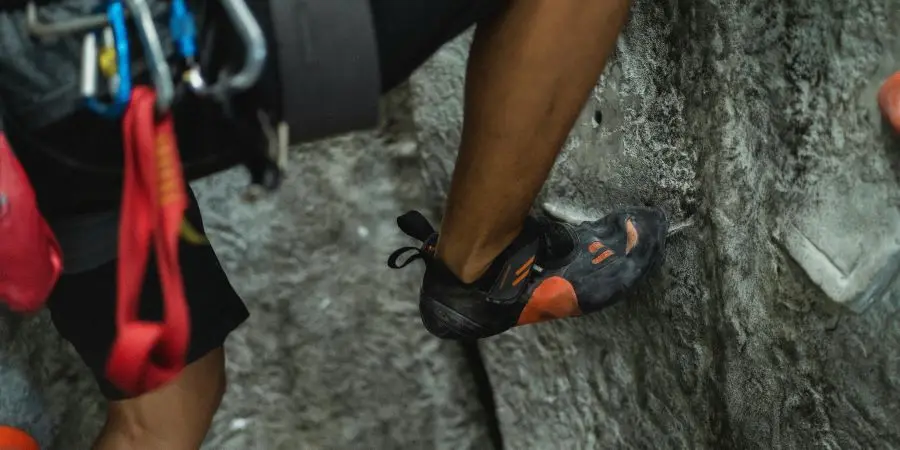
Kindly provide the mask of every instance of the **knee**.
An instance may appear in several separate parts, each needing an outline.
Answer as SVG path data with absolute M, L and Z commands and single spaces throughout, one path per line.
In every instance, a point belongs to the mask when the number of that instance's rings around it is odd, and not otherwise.
M 99 450 L 111 448 L 182 450 L 194 450 L 199 448 L 205 437 L 226 390 L 226 380 L 224 364 L 224 353 L 221 347 L 186 367 L 182 374 L 173 382 L 157 390 L 132 399 L 111 403 L 106 426 L 95 448 Z

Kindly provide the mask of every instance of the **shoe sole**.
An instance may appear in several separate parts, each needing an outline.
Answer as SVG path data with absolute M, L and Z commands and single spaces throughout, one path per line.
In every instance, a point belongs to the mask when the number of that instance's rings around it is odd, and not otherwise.
M 473 341 L 500 333 L 488 333 L 486 329 L 470 319 L 438 301 L 427 298 L 420 298 L 420 316 L 424 326 L 429 333 L 441 339 L 461 341 Z

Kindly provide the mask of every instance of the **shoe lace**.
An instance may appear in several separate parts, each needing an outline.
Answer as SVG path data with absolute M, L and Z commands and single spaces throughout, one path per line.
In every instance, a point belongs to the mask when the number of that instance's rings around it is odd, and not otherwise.
M 395 269 L 401 269 L 418 260 L 424 260 L 427 264 L 432 258 L 434 253 L 427 251 L 426 247 L 421 248 L 412 246 L 409 246 L 400 248 L 392 253 L 389 257 L 387 263 L 390 268 Z M 409 255 L 405 259 L 401 260 L 405 255 Z
M 410 211 L 397 218 L 397 223 L 400 228 L 405 234 L 423 243 L 421 247 L 411 246 L 403 247 L 393 252 L 389 257 L 387 263 L 390 268 L 395 269 L 401 269 L 418 260 L 424 260 L 427 264 L 433 258 L 438 235 L 434 228 L 420 212 L 416 211 Z M 405 255 L 409 255 L 405 259 L 401 260 Z

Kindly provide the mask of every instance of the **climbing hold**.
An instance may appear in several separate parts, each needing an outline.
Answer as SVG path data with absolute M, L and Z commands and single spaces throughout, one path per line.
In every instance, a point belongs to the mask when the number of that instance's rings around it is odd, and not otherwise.
M 40 450 L 37 442 L 26 432 L 14 427 L 6 426 L 0 426 L 0 449 L 9 450 Z
M 878 102 L 882 112 L 887 120 L 893 128 L 895 132 L 900 133 L 900 70 L 889 77 L 887 79 L 882 86 L 878 95 Z

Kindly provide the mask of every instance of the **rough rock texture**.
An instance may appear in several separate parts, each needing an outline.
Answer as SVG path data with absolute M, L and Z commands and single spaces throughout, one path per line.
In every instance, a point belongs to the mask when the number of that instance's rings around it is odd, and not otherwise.
M 0 314 L 0 342 L 4 343 L 0 355 L 0 423 L 18 427 L 26 430 L 38 440 L 43 448 L 54 449 L 87 449 L 101 426 L 103 405 L 98 391 L 88 370 L 83 366 L 72 348 L 55 333 L 46 312 L 30 318 L 9 315 L 3 310 Z
M 217 417 L 207 449 L 307 449 L 391 448 L 490 449 L 484 412 L 476 396 L 474 383 L 460 346 L 430 338 L 420 324 L 416 302 L 421 270 L 391 272 L 384 263 L 390 252 L 406 244 L 396 230 L 395 216 L 403 210 L 428 208 L 414 145 L 398 131 L 391 133 L 365 133 L 307 146 L 291 159 L 286 185 L 272 197 L 236 208 L 247 181 L 243 173 L 231 172 L 198 183 L 197 190 L 211 239 L 233 283 L 251 309 L 251 319 L 228 343 L 230 390 Z M 403 117 L 393 117 L 393 128 L 403 129 Z
M 788 1 L 635 2 L 628 28 L 573 133 L 542 199 L 549 211 L 572 217 L 595 217 L 617 206 L 632 203 L 662 204 L 680 219 L 696 213 L 699 225 L 672 241 L 664 275 L 620 304 L 596 316 L 523 328 L 480 345 L 495 393 L 502 434 L 507 448 L 900 448 L 900 373 L 898 367 L 900 284 L 895 282 L 900 200 L 900 146 L 890 142 L 874 107 L 877 84 L 900 60 L 900 3 L 862 0 L 846 2 Z M 461 86 L 466 40 L 448 47 L 413 79 L 418 104 L 443 106 L 416 109 L 426 170 L 433 185 L 445 188 L 459 134 L 460 104 L 454 92 Z M 837 281 L 815 271 L 824 254 L 846 275 Z M 801 237 L 827 248 L 812 256 L 784 243 Z M 802 231 L 786 237 L 786 226 Z

